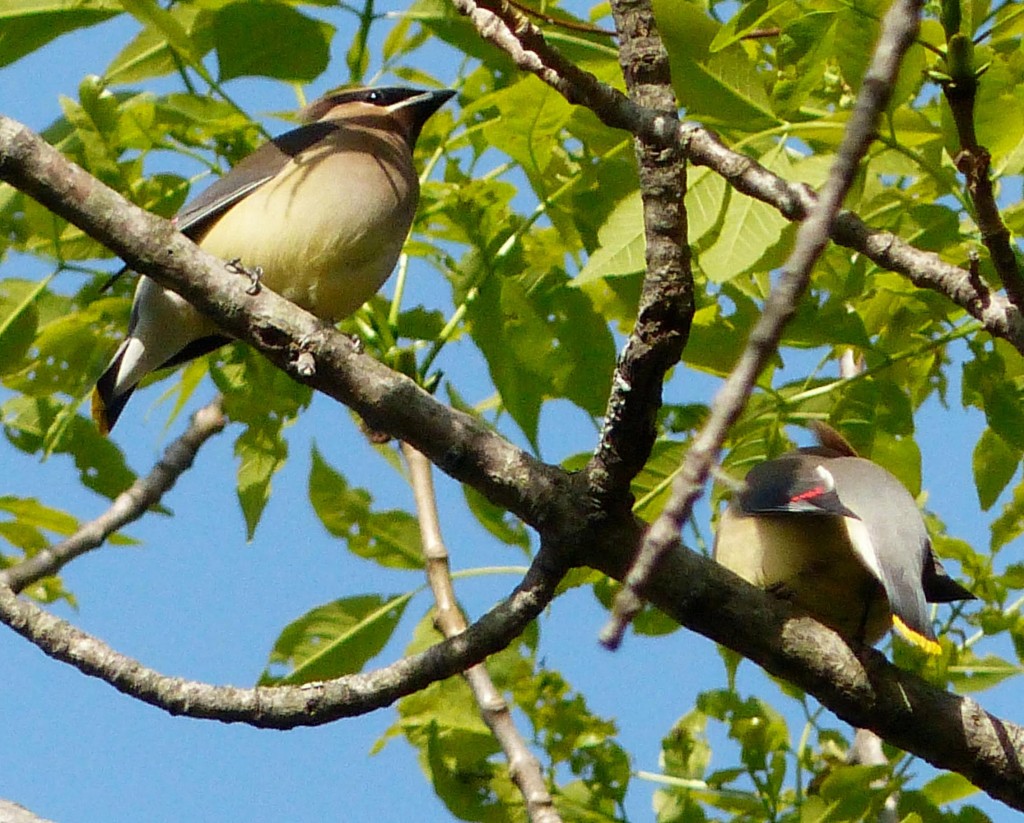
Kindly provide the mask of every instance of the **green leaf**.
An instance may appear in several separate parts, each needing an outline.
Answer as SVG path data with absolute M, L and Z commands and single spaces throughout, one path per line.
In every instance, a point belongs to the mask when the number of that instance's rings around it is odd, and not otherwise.
M 459 14 L 447 0 L 415 0 L 406 11 L 394 13 L 407 21 L 418 23 L 440 40 L 451 45 L 469 57 L 479 59 L 490 69 L 514 74 L 514 68 L 510 58 L 501 49 L 496 49 L 480 37 L 472 23 L 463 15 Z
M 736 310 L 726 315 L 724 301 L 717 301 L 697 310 L 694 317 L 688 344 L 683 353 L 683 361 L 696 368 L 721 376 L 728 374 L 736 362 L 746 342 L 750 330 L 758 315 L 758 310 L 753 301 L 737 292 L 729 292 L 729 296 Z
M 371 511 L 372 497 L 366 490 L 350 486 L 345 478 L 327 463 L 314 444 L 312 451 L 312 461 L 309 479 L 309 497 L 315 513 L 330 533 L 345 540 L 349 550 L 358 556 L 373 560 L 387 568 L 418 569 L 424 565 L 418 521 L 407 512 L 396 510 L 377 512 Z
M 582 292 L 571 288 L 562 272 L 554 273 L 549 269 L 536 275 L 532 270 L 516 276 L 492 276 L 485 280 L 467 312 L 473 337 L 486 357 L 491 377 L 501 396 L 502 404 L 535 447 L 541 404 L 548 398 L 565 397 L 592 415 L 603 412 L 615 359 L 615 347 L 606 323 L 594 310 L 589 298 Z
M 1020 105 L 1019 69 L 1000 60 L 994 60 L 980 82 L 973 114 L 979 143 L 991 153 L 994 168 L 1005 174 L 1014 174 L 1013 167 L 1021 164 L 1019 151 L 1014 157 L 1024 126 L 1024 112 Z M 984 49 L 978 47 L 975 56 L 978 65 L 989 61 Z
M 235 454 L 239 458 L 238 479 L 238 495 L 247 527 L 247 535 L 250 540 L 269 499 L 272 477 L 284 464 L 288 455 L 288 445 L 284 437 L 284 430 L 311 400 L 311 390 L 295 381 L 252 349 L 242 344 L 223 350 L 224 363 L 210 362 L 210 373 L 223 396 L 223 410 L 230 420 L 245 424 L 246 428 L 236 441 Z M 190 379 L 184 379 L 183 388 L 190 384 Z
M 287 666 L 292 670 L 284 676 L 273 676 L 266 670 L 260 680 L 261 685 L 297 684 L 331 679 L 361 671 L 364 665 L 381 651 L 389 640 L 415 591 L 400 595 L 366 595 L 344 598 L 316 608 L 286 627 L 277 640 L 269 658 L 269 666 Z
M 170 11 L 162 8 L 155 0 L 119 0 L 125 10 L 145 25 L 153 28 L 161 33 L 173 49 L 182 57 L 187 59 L 196 70 L 202 71 L 202 52 L 191 38 L 181 19 Z
M 691 117 L 712 125 L 727 127 L 748 132 L 757 132 L 774 126 L 778 123 L 754 59 L 750 57 L 741 44 L 735 44 L 712 54 L 710 47 L 721 26 L 710 18 L 701 6 L 672 0 L 656 0 L 653 5 L 658 25 L 670 57 L 673 86 L 680 103 Z
M 1024 533 L 1024 483 L 1019 482 L 1014 488 L 1012 497 L 1004 505 L 999 515 L 992 523 L 990 529 L 990 551 L 995 552 L 1008 544 Z
M 55 533 L 65 537 L 74 533 L 79 528 L 79 522 L 76 518 L 65 512 L 45 505 L 33 498 L 21 498 L 10 496 L 1 496 L 0 501 L 0 511 L 4 511 L 15 516 L 17 522 L 23 525 Z
M 985 397 L 984 406 L 986 420 L 991 428 L 1009 444 L 1014 448 L 1024 450 L 1024 407 L 1021 400 L 1021 392 L 1007 381 L 999 381 L 990 385 Z
M 40 48 L 63 34 L 100 23 L 122 12 L 120 3 L 109 0 L 6 0 L 0 7 L 0 66 L 5 66 Z
M 699 247 L 710 244 L 700 242 L 720 228 L 729 199 L 727 195 L 728 185 L 722 176 L 704 167 L 694 167 L 690 165 L 688 169 L 687 191 L 685 201 L 687 212 L 687 230 L 689 242 Z
M 872 765 L 848 765 L 844 764 L 834 768 L 820 785 L 820 793 L 823 800 L 829 803 L 830 814 L 837 820 L 858 820 L 870 818 L 872 809 L 882 803 L 888 793 L 874 783 L 888 779 L 891 770 L 888 764 Z
M 980 790 L 975 786 L 964 776 L 954 772 L 946 772 L 935 777 L 926 783 L 920 790 L 923 795 L 934 804 L 941 805 L 952 803 L 963 799 L 976 793 Z
M 288 450 L 286 441 L 282 437 L 279 429 L 264 427 L 250 426 L 236 439 L 234 452 L 239 461 L 237 473 L 237 493 L 245 521 L 248 541 L 252 539 L 267 502 L 269 501 L 272 477 L 285 463 Z
M 503 508 L 492 503 L 479 492 L 470 486 L 463 484 L 462 488 L 468 508 L 489 533 L 497 539 L 509 545 L 523 549 L 525 554 L 529 556 L 530 539 L 529 532 L 524 524 Z
M 950 666 L 947 673 L 951 685 L 957 692 L 966 694 L 990 689 L 1009 678 L 1020 675 L 1024 669 L 994 654 L 987 654 L 979 657 L 970 655 L 955 666 Z
M 39 319 L 35 303 L 55 275 L 51 274 L 37 283 L 21 280 L 6 280 L 0 283 L 0 375 L 20 366 L 35 337 Z
M 916 497 L 921 491 L 922 476 L 920 448 L 912 437 L 896 437 L 884 431 L 877 431 L 874 440 L 871 455 L 871 459 L 883 466 L 895 475 L 906 488 Z
M 772 92 L 775 110 L 788 118 L 799 120 L 803 117 L 802 108 L 813 104 L 822 87 L 825 74 L 834 59 L 836 31 L 836 15 L 834 10 L 817 11 L 806 11 L 791 18 L 783 28 L 779 43 L 779 63 L 782 70 Z M 810 121 L 812 128 L 816 127 L 821 117 Z
M 332 26 L 304 15 L 287 5 L 273 2 L 237 2 L 224 7 L 217 13 L 212 30 L 218 61 L 220 80 L 226 80 L 244 76 L 260 76 L 300 82 L 312 81 L 322 74 L 328 67 L 330 43 L 335 30 Z
M 40 397 L 60 393 L 73 398 L 82 398 L 91 389 L 94 376 L 98 374 L 109 354 L 108 341 L 96 333 L 97 328 L 110 322 L 112 311 L 123 304 L 120 300 L 99 300 L 80 311 L 66 310 L 64 314 L 49 320 L 42 320 L 28 356 L 20 369 L 4 376 L 7 387 L 34 397 Z
M 600 278 L 622 276 L 644 271 L 646 267 L 646 242 L 643 227 L 643 208 L 639 190 L 635 190 L 617 204 L 604 223 L 598 230 L 598 246 L 590 256 L 582 269 L 572 281 L 573 286 L 579 287 Z
M 723 283 L 753 269 L 781 238 L 788 221 L 773 207 L 730 189 L 721 228 L 711 246 L 695 255 L 700 267 L 712 282 Z M 766 168 L 785 178 L 793 173 L 786 153 L 785 142 L 782 141 L 763 155 L 759 160 Z
M 124 84 L 135 83 L 155 77 L 159 77 L 178 70 L 181 61 L 176 56 L 176 51 L 164 30 L 154 25 L 146 25 L 132 40 L 127 43 L 107 67 L 104 76 L 107 82 Z M 192 5 L 176 4 L 168 9 L 169 16 L 196 42 L 195 52 L 205 54 L 213 45 L 209 30 L 210 14 Z
M 71 454 L 82 485 L 111 500 L 129 488 L 136 479 L 136 475 L 128 466 L 123 452 L 113 440 L 101 434 L 92 421 L 76 415 L 69 422 L 68 435 L 59 445 L 55 452 Z
M 741 6 L 738 12 L 734 15 L 719 29 L 709 47 L 710 52 L 720 51 L 725 48 L 739 42 L 751 32 L 768 27 L 767 23 L 772 20 L 779 11 L 786 11 L 789 6 L 794 5 L 792 0 L 783 0 L 771 3 L 766 0 L 754 0 Z
M 844 79 L 852 89 L 859 89 L 864 74 L 870 62 L 879 33 L 879 24 L 877 19 L 867 14 L 855 5 L 851 8 L 841 9 L 837 14 L 837 30 L 840 34 L 836 38 L 836 57 Z
M 1010 445 L 990 428 L 986 428 L 976 444 L 972 459 L 972 466 L 979 503 L 982 509 L 986 511 L 991 508 L 1013 478 L 1021 462 L 1023 453 Z
M 540 176 L 546 174 L 560 146 L 560 137 L 572 114 L 572 106 L 562 95 L 533 75 L 480 99 L 473 107 L 497 106 L 498 114 L 484 123 L 484 136 L 493 147 L 505 152 L 519 163 L 529 176 Z
M 672 482 L 679 470 L 686 448 L 686 444 L 676 441 L 660 439 L 654 444 L 647 462 L 631 483 L 631 491 L 635 500 L 633 508 L 634 514 L 650 524 L 661 512 L 670 495 Z

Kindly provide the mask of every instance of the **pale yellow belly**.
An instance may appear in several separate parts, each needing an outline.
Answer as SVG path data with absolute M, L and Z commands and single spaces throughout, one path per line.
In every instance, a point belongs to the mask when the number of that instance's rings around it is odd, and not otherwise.
M 850 549 L 844 520 L 840 517 L 785 515 L 742 516 L 731 507 L 723 513 L 713 555 L 717 561 L 752 584 L 772 591 L 835 630 L 849 640 L 874 643 L 890 628 L 891 619 L 888 602 L 881 586 Z
M 291 167 L 238 203 L 208 230 L 199 243 L 206 251 L 225 259 L 239 258 L 245 267 L 261 267 L 263 284 L 325 320 L 338 320 L 352 313 L 377 291 L 393 270 L 410 226 L 416 203 L 416 189 L 401 185 L 394 171 L 368 157 L 364 162 L 353 162 L 352 156 L 324 151 L 289 162 Z

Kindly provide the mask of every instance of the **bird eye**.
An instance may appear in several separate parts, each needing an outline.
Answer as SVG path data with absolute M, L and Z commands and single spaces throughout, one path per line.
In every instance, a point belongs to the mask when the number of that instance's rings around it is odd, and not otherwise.
M 366 98 L 366 102 L 375 103 L 380 103 L 383 99 L 382 94 L 376 90 L 372 90 L 367 93 Z

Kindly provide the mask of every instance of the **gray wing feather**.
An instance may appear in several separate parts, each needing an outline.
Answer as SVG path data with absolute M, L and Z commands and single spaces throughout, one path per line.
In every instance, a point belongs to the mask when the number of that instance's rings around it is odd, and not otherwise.
M 300 127 L 271 140 L 246 157 L 228 173 L 215 182 L 181 210 L 175 219 L 178 229 L 195 241 L 200 239 L 212 222 L 230 208 L 277 175 L 293 157 L 325 138 L 328 134 L 342 127 L 338 122 L 322 121 Z

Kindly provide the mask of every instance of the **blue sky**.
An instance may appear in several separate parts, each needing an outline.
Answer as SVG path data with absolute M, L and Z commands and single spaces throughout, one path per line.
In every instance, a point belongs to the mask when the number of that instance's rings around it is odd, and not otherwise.
M 60 823 L 151 821 L 233 821 L 449 820 L 420 770 L 413 749 L 397 739 L 372 758 L 368 751 L 396 718 L 388 709 L 321 728 L 276 732 L 171 717 L 47 657 L 6 629 L 0 633 L 4 680 L 0 695 L 0 718 L 8 742 L 0 794 Z M 289 435 L 292 459 L 274 481 L 274 495 L 254 540 L 247 545 L 236 499 L 232 432 L 215 439 L 165 500 L 175 517 L 150 516 L 126 530 L 143 542 L 139 548 L 104 548 L 70 565 L 63 577 L 81 604 L 77 612 L 59 606 L 56 611 L 123 652 L 166 674 L 221 684 L 252 685 L 282 627 L 314 606 L 342 596 L 375 591 L 405 591 L 423 582 L 413 573 L 390 572 L 350 557 L 314 518 L 305 496 L 311 442 L 353 481 L 371 490 L 379 507 L 412 507 L 411 493 L 365 442 L 347 411 L 322 397 Z M 658 771 L 659 742 L 699 691 L 722 683 L 722 668 L 712 643 L 685 630 L 659 640 L 630 636 L 616 655 L 600 650 L 595 639 L 606 617 L 589 593 L 577 591 L 557 600 L 542 620 L 542 656 L 583 693 L 594 713 L 615 719 L 637 770 Z M 122 18 L 73 36 L 0 71 L 0 110 L 40 130 L 59 115 L 58 95 L 74 96 L 84 74 L 101 72 L 136 25 Z M 983 423 L 979 417 L 930 405 L 918 422 L 930 505 L 956 535 L 985 546 L 989 536 L 969 481 L 971 450 Z M 0 462 L 8 479 L 0 492 L 33 496 L 87 519 L 103 511 L 103 501 L 77 485 L 74 465 L 61 456 L 40 464 L 0 442 Z M 459 485 L 439 476 L 442 522 L 456 569 L 521 563 L 523 557 L 493 543 L 463 508 Z M 185 421 L 180 418 L 165 432 L 166 406 L 155 406 L 162 385 L 139 393 L 113 435 L 136 470 L 145 473 Z M 545 459 L 556 460 L 593 446 L 592 424 L 566 404 L 554 404 L 542 416 L 541 439 Z M 480 357 L 467 345 L 448 347 L 438 367 L 474 402 L 488 394 Z M 235 81 L 231 93 L 252 112 L 290 108 L 295 100 L 286 87 L 252 81 Z M 471 615 L 479 615 L 514 585 L 514 577 L 497 575 L 458 582 L 458 592 Z M 706 402 L 716 382 L 680 368 L 667 391 L 670 402 Z M 447 310 L 447 288 L 432 270 L 411 272 L 412 301 Z M 380 661 L 396 659 L 429 601 L 420 594 Z M 981 695 L 986 707 L 1018 723 L 1024 719 L 1010 687 Z M 633 820 L 649 819 L 652 785 L 636 780 L 627 805 Z M 778 690 L 749 663 L 742 667 L 741 687 L 775 700 Z M 38 264 L 22 261 L 4 266 L 5 276 L 40 276 Z M 997 819 L 1011 819 L 1006 809 L 979 796 L 972 798 Z M 310 98 L 339 81 L 329 76 L 307 91 Z M 198 393 L 191 410 L 215 393 L 209 382 Z M 353 18 L 340 15 L 331 22 L 347 31 Z M 800 719 L 791 716 L 791 735 L 799 737 Z M 698 510 L 706 534 L 709 512 Z M 285 127 L 271 120 L 273 134 Z

